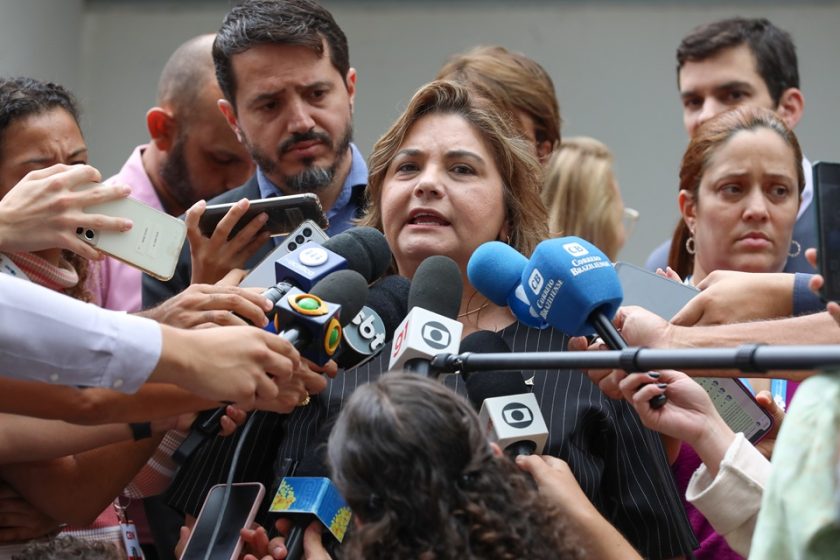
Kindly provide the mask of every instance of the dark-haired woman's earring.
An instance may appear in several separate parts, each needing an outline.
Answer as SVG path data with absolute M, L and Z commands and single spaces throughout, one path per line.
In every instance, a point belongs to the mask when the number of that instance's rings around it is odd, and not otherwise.
M 693 235 L 686 240 L 685 244 L 685 248 L 688 254 L 690 255 L 694 255 L 695 253 L 695 243 Z
M 801 252 L 801 244 L 797 241 L 792 239 L 790 249 L 788 255 L 790 258 L 794 258 L 798 256 Z

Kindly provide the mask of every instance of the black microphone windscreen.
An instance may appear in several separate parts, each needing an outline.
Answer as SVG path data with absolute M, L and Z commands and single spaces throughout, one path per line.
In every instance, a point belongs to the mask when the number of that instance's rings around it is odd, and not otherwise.
M 370 227 L 355 227 L 335 236 L 323 243 L 324 247 L 338 254 L 347 260 L 349 269 L 359 272 L 369 284 L 380 277 L 388 267 L 391 261 L 391 251 L 384 236 L 380 231 Z
M 408 303 L 409 291 L 411 283 L 407 278 L 396 275 L 390 275 L 381 279 L 371 286 L 369 291 L 366 305 L 375 311 L 383 321 L 389 341 L 395 330 L 408 313 Z
M 484 371 L 465 376 L 465 383 L 468 397 L 474 408 L 479 411 L 484 400 L 495 397 L 522 394 L 529 392 L 520 372 L 512 371 Z M 477 331 L 466 337 L 462 342 L 460 348 L 460 352 L 489 353 L 507 353 L 511 351 L 509 346 L 499 334 L 491 331 Z
M 409 292 L 408 305 L 409 310 L 418 307 L 452 319 L 456 319 L 460 309 L 463 286 L 461 272 L 457 265 L 451 258 L 439 255 L 426 258 L 418 267 L 412 279 Z
M 341 324 L 347 324 L 354 318 L 365 304 L 368 292 L 367 281 L 355 270 L 346 269 L 331 273 L 320 281 L 310 290 L 311 294 L 331 303 L 341 305 Z

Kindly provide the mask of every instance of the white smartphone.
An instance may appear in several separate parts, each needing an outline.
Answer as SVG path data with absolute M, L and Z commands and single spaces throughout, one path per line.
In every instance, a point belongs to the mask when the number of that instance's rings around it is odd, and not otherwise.
M 623 305 L 637 305 L 643 307 L 667 320 L 671 319 L 679 310 L 699 292 L 695 287 L 671 280 L 639 267 L 625 262 L 619 262 L 614 265 L 624 292 Z M 751 391 L 738 378 L 713 378 L 693 377 L 708 393 L 719 414 L 733 431 L 742 432 L 751 443 L 756 443 L 771 429 L 773 422 L 772 416 L 758 405 Z
M 258 264 L 252 269 L 240 283 L 240 287 L 247 287 L 268 288 L 276 284 L 275 261 L 284 255 L 293 251 L 303 244 L 310 241 L 322 244 L 330 238 L 313 220 L 306 220 L 293 231 Z
M 210 489 L 185 547 L 179 560 L 205 560 L 208 550 L 211 550 L 210 558 L 214 560 L 237 560 L 243 544 L 240 534 L 241 528 L 250 528 L 265 494 L 265 488 L 261 483 L 235 483 L 230 486 L 229 498 L 226 507 L 222 510 L 226 484 L 215 485 Z M 218 533 L 213 543 L 210 542 L 219 516 L 223 517 Z
M 173 274 L 186 237 L 186 226 L 184 222 L 132 198 L 124 198 L 84 208 L 86 213 L 128 218 L 132 220 L 133 226 L 128 232 L 99 231 L 94 228 L 77 227 L 77 235 L 83 240 L 100 251 L 141 270 L 161 280 L 169 280 Z M 95 186 L 91 184 L 80 188 Z

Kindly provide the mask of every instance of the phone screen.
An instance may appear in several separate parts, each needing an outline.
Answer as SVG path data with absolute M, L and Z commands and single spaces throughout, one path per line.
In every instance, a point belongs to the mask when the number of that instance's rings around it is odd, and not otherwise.
M 615 267 L 624 292 L 623 305 L 638 305 L 647 309 L 665 319 L 669 320 L 699 292 L 696 288 L 668 279 L 636 266 L 627 263 L 619 262 Z M 733 431 L 742 432 L 751 443 L 757 443 L 772 426 L 772 417 L 758 405 L 749 389 L 740 380 L 733 378 L 713 378 L 691 377 L 706 389 L 719 414 Z
M 212 546 L 211 559 L 228 559 L 237 557 L 241 546 L 240 529 L 250 526 L 264 495 L 264 486 L 259 483 L 232 484 L 228 502 L 218 534 Z M 199 514 L 189 540 L 180 560 L 204 560 L 208 550 L 216 522 L 220 514 L 225 485 L 221 484 L 212 487 Z
M 819 162 L 814 165 L 814 191 L 817 219 L 819 245 L 818 250 L 818 269 L 824 280 L 824 285 L 821 291 L 821 295 L 824 301 L 840 301 L 840 163 Z

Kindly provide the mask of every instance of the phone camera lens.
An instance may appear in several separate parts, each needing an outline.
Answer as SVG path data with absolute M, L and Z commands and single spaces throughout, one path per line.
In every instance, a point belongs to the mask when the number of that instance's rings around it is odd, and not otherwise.
M 84 234 L 85 236 L 88 240 L 92 240 L 94 238 L 95 234 L 94 230 L 90 229 L 86 229 Z
M 298 245 L 294 242 L 290 242 L 288 245 L 288 247 L 289 251 L 293 251 L 297 249 Z
M 311 237 L 313 232 L 312 232 L 311 228 L 308 228 L 308 227 L 303 230 L 303 235 L 307 237 Z
M 79 227 L 77 227 L 76 232 L 77 235 L 81 235 L 83 233 L 84 229 L 85 228 Z
M 299 244 L 301 244 L 305 243 L 306 240 L 304 236 L 300 235 L 297 235 L 295 238 L 295 242 Z

